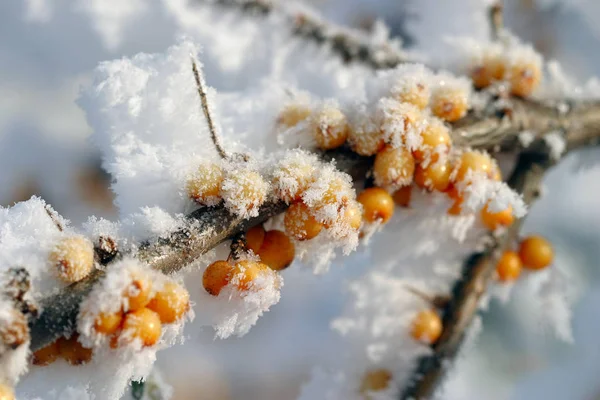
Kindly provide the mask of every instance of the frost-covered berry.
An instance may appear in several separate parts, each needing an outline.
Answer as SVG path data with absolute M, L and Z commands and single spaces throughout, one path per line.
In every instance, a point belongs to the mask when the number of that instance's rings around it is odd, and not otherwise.
M 120 311 L 110 313 L 106 313 L 102 312 L 97 316 L 94 322 L 94 328 L 96 332 L 107 335 L 111 335 L 117 332 L 121 326 L 123 319 L 123 312 L 119 310 Z
M 391 143 L 394 147 L 398 147 L 404 143 L 413 143 L 418 142 L 424 119 L 422 113 L 417 106 L 407 103 L 401 103 L 395 100 L 387 98 L 379 99 L 376 112 L 376 119 L 387 143 Z
M 475 87 L 479 89 L 486 88 L 496 81 L 500 81 L 504 79 L 506 68 L 505 61 L 502 55 L 502 49 L 498 46 L 491 46 L 481 56 L 480 60 L 472 66 L 470 73 L 471 78 Z
M 286 268 L 293 262 L 295 254 L 295 246 L 286 234 L 279 230 L 271 230 L 266 232 L 262 245 L 257 253 L 263 263 L 267 265 L 272 269 L 278 271 Z
M 152 282 L 149 276 L 146 276 L 142 273 L 136 273 L 131 278 L 131 282 L 125 290 L 124 295 L 125 301 L 124 308 L 125 312 L 136 311 L 146 306 L 151 299 L 152 293 Z
M 352 150 L 358 154 L 364 156 L 370 156 L 375 155 L 378 151 L 382 150 L 385 145 L 385 138 L 378 124 L 374 121 L 372 117 L 367 115 L 363 115 L 349 128 L 348 142 Z
M 392 196 L 394 201 L 398 206 L 406 208 L 410 206 L 410 204 L 412 193 L 412 185 L 407 185 L 395 191 Z
M 419 312 L 413 321 L 412 326 L 411 335 L 414 339 L 427 344 L 433 344 L 438 340 L 442 333 L 443 327 L 441 319 L 435 310 L 425 310 L 420 312 Z
M 15 309 L 10 309 L 6 316 L 4 316 L 0 322 L 0 344 L 0 348 L 6 348 L 15 349 L 30 340 L 30 337 L 27 319 L 23 313 Z
M 312 133 L 319 148 L 326 150 L 334 149 L 343 145 L 346 141 L 349 131 L 348 123 L 346 117 L 336 104 L 330 103 L 326 103 L 324 106 L 313 114 L 310 121 L 310 128 Z
M 159 315 L 154 311 L 147 308 L 142 308 L 136 311 L 128 313 L 125 317 L 123 324 L 123 329 L 121 334 L 121 338 L 134 339 L 139 339 L 144 346 L 151 346 L 157 343 L 161 335 L 161 329 L 162 327 Z
M 390 371 L 382 368 L 366 371 L 363 376 L 359 390 L 361 394 L 366 395 L 370 392 L 375 392 L 384 390 L 388 388 L 392 379 L 392 375 Z
M 501 226 L 510 226 L 514 221 L 512 209 L 510 206 L 503 210 L 496 212 L 491 212 L 488 207 L 488 205 L 482 208 L 481 213 L 482 222 L 488 229 L 492 231 Z
M 229 282 L 234 267 L 227 261 L 223 260 L 218 260 L 209 265 L 204 272 L 203 277 L 203 286 L 208 293 L 214 296 L 218 296 L 221 291 Z
M 73 236 L 62 239 L 54 248 L 51 252 L 49 257 L 50 261 L 57 269 L 58 274 L 61 279 L 68 283 L 72 283 L 82 280 L 90 274 L 94 266 L 94 252 L 92 243 L 84 237 L 80 236 Z
M 193 175 L 188 179 L 186 187 L 189 197 L 199 204 L 211 206 L 217 204 L 221 201 L 220 194 L 222 183 L 224 179 L 224 172 L 220 165 L 213 163 L 205 163 L 200 165 Z
M 33 353 L 32 362 L 35 365 L 40 366 L 44 366 L 49 365 L 55 361 L 60 356 L 60 352 L 58 342 L 59 341 L 55 341 L 50 344 L 38 350 Z
M 507 282 L 516 280 L 520 276 L 522 267 L 522 263 L 517 252 L 511 251 L 505 251 L 499 260 L 496 266 L 496 271 L 498 279 L 503 282 Z
M 376 185 L 392 190 L 397 189 L 403 186 L 409 185 L 412 181 L 415 168 L 415 161 L 410 151 L 403 147 L 399 148 L 394 148 L 389 146 L 380 152 L 376 156 L 373 169 L 373 173 Z
M 15 397 L 14 392 L 12 388 L 4 384 L 0 384 L 0 400 L 15 400 Z
M 447 211 L 447 214 L 454 216 L 459 216 L 462 212 L 462 205 L 464 201 L 463 197 L 459 197 L 455 199 L 454 200 L 451 206 Z
M 225 202 L 225 206 L 230 212 L 243 217 L 250 217 L 257 216 L 260 207 L 266 199 L 269 185 L 258 172 L 247 169 L 237 169 L 228 173 L 222 185 L 221 195 Z
M 330 211 L 335 210 L 336 215 L 327 215 L 327 219 L 334 220 L 337 216 L 337 212 L 340 206 L 347 204 L 350 200 L 354 198 L 355 194 L 351 181 L 347 175 L 340 173 L 336 171 L 333 175 L 325 177 L 321 176 L 321 180 L 316 182 L 315 186 L 319 188 L 305 193 L 304 198 L 306 203 L 316 210 L 328 209 L 325 211 Z
M 449 122 L 453 122 L 458 120 L 465 116 L 469 107 L 469 92 L 461 86 L 444 86 L 439 88 L 438 88 L 433 92 L 430 106 L 433 114 L 439 118 Z
M 353 230 L 357 230 L 360 228 L 362 221 L 362 211 L 361 207 L 357 201 L 351 201 L 347 204 L 346 204 L 340 212 L 340 216 L 337 222 L 349 227 Z
M 392 196 L 384 189 L 376 187 L 366 189 L 359 194 L 357 198 L 358 202 L 362 204 L 363 208 L 363 216 L 365 220 L 370 223 L 377 222 L 386 223 L 392 217 L 394 210 L 394 202 Z
M 265 263 L 249 260 L 241 260 L 236 263 L 231 274 L 230 282 L 240 291 L 247 291 L 251 289 L 256 279 L 263 275 L 274 273 Z
M 288 153 L 285 158 L 278 163 L 273 173 L 273 182 L 276 195 L 281 199 L 289 203 L 299 200 L 302 194 L 314 180 L 317 169 L 318 163 L 315 156 L 299 150 L 295 150 Z
M 398 101 L 402 103 L 409 103 L 417 107 L 422 110 L 426 108 L 429 102 L 431 93 L 429 87 L 426 82 L 415 80 L 405 80 L 400 84 L 395 86 L 393 92 Z
M 540 65 L 537 63 L 524 60 L 517 62 L 510 67 L 508 74 L 508 78 L 510 85 L 511 94 L 521 97 L 527 97 L 538 87 L 541 81 L 542 74 Z
M 554 251 L 552 246 L 545 238 L 535 235 L 526 238 L 520 243 L 519 252 L 519 256 L 525 268 L 533 270 L 537 270 L 544 269 L 552 263 L 554 256 Z
M 450 185 L 452 169 L 449 162 L 440 160 L 436 162 L 428 164 L 425 168 L 422 164 L 417 166 L 414 177 L 415 183 L 420 187 L 430 190 L 434 190 L 442 192 L 446 191 Z
M 317 236 L 323 228 L 323 224 L 321 223 L 312 215 L 308 206 L 302 202 L 298 202 L 293 204 L 286 210 L 284 218 L 284 225 L 287 234 L 293 237 L 297 240 L 309 240 Z
M 253 253 L 257 254 L 259 250 L 263 243 L 265 236 L 265 228 L 261 225 L 256 225 L 248 230 L 246 233 L 246 245 L 248 250 L 252 250 Z
M 172 323 L 178 321 L 190 308 L 189 293 L 182 285 L 172 281 L 167 281 L 146 307 L 159 315 L 161 323 L 166 324 Z
M 278 124 L 288 128 L 295 126 L 299 123 L 307 119 L 311 114 L 311 108 L 307 105 L 300 103 L 292 103 L 285 106 L 284 108 L 280 113 L 277 119 Z
M 92 349 L 84 347 L 78 340 L 78 335 L 74 334 L 68 339 L 63 337 L 58 340 L 58 344 L 60 356 L 72 365 L 81 365 L 86 363 L 90 361 L 92 357 Z
M 435 162 L 439 159 L 440 153 L 444 154 L 448 152 L 452 143 L 449 129 L 442 121 L 436 118 L 431 118 L 423 130 L 421 134 L 422 141 L 420 146 L 412 152 L 416 161 L 421 162 L 427 161 L 431 162 Z
M 495 173 L 495 163 L 491 157 L 487 153 L 476 151 L 467 151 L 461 155 L 456 170 L 455 181 L 462 182 L 467 178 L 469 170 L 475 173 L 483 173 L 492 178 Z

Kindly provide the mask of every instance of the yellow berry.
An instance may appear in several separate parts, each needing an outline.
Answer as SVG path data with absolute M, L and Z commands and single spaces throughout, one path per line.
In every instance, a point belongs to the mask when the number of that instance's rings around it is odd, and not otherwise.
M 75 236 L 62 239 L 54 248 L 50 254 L 50 261 L 57 269 L 59 277 L 68 283 L 72 283 L 82 280 L 90 274 L 94 266 L 94 252 L 92 242 L 81 236 Z
M 345 205 L 341 211 L 340 219 L 342 223 L 354 230 L 358 230 L 360 228 L 362 221 L 362 211 L 360 207 L 357 202 L 353 201 Z
M 220 194 L 222 183 L 224 179 L 224 174 L 222 169 L 218 164 L 212 163 L 206 163 L 200 165 L 195 173 L 187 180 L 187 192 L 190 198 L 202 205 L 214 205 L 221 201 Z
M 149 302 L 151 298 L 152 283 L 149 277 L 144 276 L 141 274 L 133 274 L 131 283 L 125 288 L 124 296 L 126 300 L 124 310 L 128 312 L 138 310 L 146 306 Z
M 236 214 L 244 214 L 249 212 L 253 215 L 258 215 L 258 210 L 265 200 L 268 192 L 269 185 L 258 172 L 251 170 L 243 170 L 239 169 L 227 175 L 222 186 L 221 194 L 225 202 L 225 207 Z
M 542 73 L 540 67 L 537 63 L 524 62 L 522 63 L 517 63 L 511 66 L 508 78 L 511 86 L 511 94 L 521 97 L 527 97 L 540 85 Z
M 314 208 L 318 210 L 329 205 L 336 205 L 340 206 L 346 204 L 350 199 L 351 195 L 353 195 L 353 189 L 349 181 L 345 180 L 339 176 L 335 176 L 326 183 L 326 188 L 318 200 L 314 200 Z
M 458 120 L 466 115 L 469 106 L 468 101 L 468 94 L 465 89 L 454 87 L 445 87 L 435 90 L 431 99 L 431 110 L 434 115 L 448 122 L 453 122 Z
M 263 243 L 265 236 L 265 230 L 262 225 L 258 225 L 249 229 L 246 233 L 246 242 L 248 250 L 252 250 L 256 255 Z
M 498 212 L 492 212 L 488 210 L 488 205 L 487 205 L 481 209 L 481 215 L 483 224 L 490 230 L 494 230 L 500 226 L 510 226 L 514 221 L 512 210 L 512 206 Z
M 223 260 L 219 260 L 214 262 L 208 266 L 203 275 L 203 286 L 208 293 L 214 296 L 218 296 L 220 292 L 229 282 L 234 267 L 228 262 Z
M 15 397 L 13 389 L 8 386 L 4 384 L 0 384 L 0 400 L 15 400 Z
M 248 291 L 252 286 L 254 282 L 259 276 L 268 274 L 271 270 L 265 263 L 248 260 L 242 260 L 236 263 L 231 274 L 231 278 L 230 282 L 240 291 Z
M 368 120 L 361 125 L 350 128 L 349 132 L 348 141 L 352 150 L 356 153 L 363 156 L 370 156 L 374 155 L 379 151 L 383 149 L 385 145 L 385 139 L 378 125 L 371 121 Z
M 396 101 L 386 101 L 390 99 L 382 99 L 380 103 L 380 108 L 378 115 L 379 124 L 385 140 L 395 145 L 399 145 L 398 136 L 402 137 L 407 133 L 418 133 L 421 128 L 421 123 L 424 118 L 418 107 L 408 103 L 400 103 Z
M 79 365 L 84 364 L 90 361 L 92 357 L 92 348 L 85 348 L 78 340 L 78 334 L 74 334 L 68 339 L 63 337 L 58 340 L 58 345 L 60 356 L 72 365 Z
M 513 281 L 519 277 L 521 273 L 522 263 L 517 252 L 511 251 L 505 251 L 499 260 L 496 266 L 496 270 L 497 274 L 499 280 L 504 282 Z
M 394 210 L 394 202 L 392 196 L 385 190 L 377 187 L 373 187 L 364 190 L 359 194 L 357 199 L 359 203 L 361 203 L 363 207 L 363 215 L 365 220 L 370 223 L 378 221 L 385 224 L 392 217 Z
M 430 96 L 430 92 L 429 88 L 425 83 L 421 82 L 413 82 L 411 85 L 405 84 L 402 90 L 397 91 L 397 100 L 403 103 L 409 103 L 413 105 L 422 110 L 426 108 L 429 102 Z
M 305 120 L 309 117 L 311 113 L 311 109 L 306 105 L 293 103 L 286 106 L 281 112 L 277 120 L 278 124 L 282 125 L 288 128 L 295 126 L 299 123 Z
M 111 335 L 118 331 L 121 325 L 123 318 L 123 314 L 121 310 L 117 312 L 107 313 L 100 313 L 95 320 L 94 327 L 96 332 L 107 335 Z
M 429 344 L 433 344 L 438 340 L 442 333 L 443 327 L 441 319 L 435 310 L 425 310 L 418 313 L 412 324 L 412 329 L 411 334 L 414 339 Z
M 263 243 L 260 249 L 257 253 L 263 263 L 267 265 L 272 269 L 278 271 L 286 268 L 293 262 L 295 254 L 295 246 L 289 238 L 284 232 L 277 230 L 271 230 L 266 232 Z
M 159 315 L 155 312 L 147 308 L 142 308 L 136 311 L 128 313 L 125 317 L 123 325 L 123 334 L 127 335 L 127 339 L 140 339 L 144 346 L 151 346 L 157 343 L 161 335 L 161 329 L 162 327 Z
M 404 148 L 397 148 L 387 147 L 378 153 L 375 159 L 373 172 L 376 184 L 379 186 L 393 189 L 408 185 L 412 182 L 415 166 L 415 162 L 411 152 Z
M 401 188 L 394 192 L 392 196 L 394 201 L 398 206 L 406 208 L 409 207 L 411 199 L 412 191 L 412 187 L 413 186 L 409 185 Z
M 439 158 L 440 152 L 446 153 L 450 148 L 452 143 L 449 130 L 439 119 L 432 119 L 421 133 L 422 143 L 420 147 L 413 151 L 413 155 L 416 160 L 421 163 L 427 160 L 430 162 L 436 162 Z
M 504 79 L 505 71 L 506 70 L 505 63 L 499 52 L 490 53 L 485 55 L 481 61 L 471 69 L 471 78 L 475 87 L 481 89 L 490 86 L 495 81 L 499 81 Z
M 10 318 L 5 319 L 0 326 L 0 339 L 4 346 L 8 348 L 15 349 L 25 343 L 30 339 L 29 328 L 28 329 L 27 319 L 23 313 L 15 309 L 10 309 Z
M 390 384 L 392 378 L 392 374 L 389 370 L 380 368 L 367 371 L 364 375 L 361 384 L 360 389 L 360 393 L 364 395 L 370 392 L 375 392 L 384 390 L 388 388 Z
M 472 171 L 474 173 L 485 173 L 491 180 L 496 173 L 496 168 L 495 163 L 488 154 L 476 151 L 467 151 L 461 155 L 455 177 L 455 181 L 460 182 L 464 181 L 467 177 L 468 171 Z
M 58 343 L 58 341 L 55 341 L 47 346 L 38 350 L 33 353 L 32 364 L 39 366 L 44 366 L 48 365 L 52 363 L 59 357 L 60 353 Z
M 544 238 L 540 236 L 531 236 L 524 239 L 520 244 L 519 251 L 519 255 L 524 267 L 533 270 L 537 270 L 544 269 L 552 263 L 554 256 L 553 246 Z
M 163 285 L 162 289 L 157 292 L 155 296 L 150 302 L 147 307 L 149 309 L 156 312 L 159 315 L 161 323 L 166 324 L 172 323 L 178 321 L 190 308 L 189 293 L 184 287 L 177 283 L 172 281 L 168 281 Z
M 452 170 L 448 162 L 439 161 L 428 165 L 423 168 L 421 164 L 416 168 L 414 180 L 417 185 L 422 188 L 443 192 L 447 190 L 450 184 L 450 178 Z
M 345 115 L 335 106 L 327 106 L 312 115 L 311 126 L 316 142 L 319 148 L 326 150 L 334 149 L 343 145 L 348 137 L 349 129 Z
M 275 171 L 273 180 L 277 196 L 283 200 L 289 203 L 300 200 L 302 194 L 315 179 L 316 166 L 309 160 L 296 160 L 294 161 L 284 160 Z
M 308 207 L 303 202 L 298 202 L 293 204 L 286 210 L 284 218 L 284 225 L 287 233 L 291 236 L 298 240 L 308 240 L 317 236 L 320 232 L 323 226 L 323 225 L 312 216 Z

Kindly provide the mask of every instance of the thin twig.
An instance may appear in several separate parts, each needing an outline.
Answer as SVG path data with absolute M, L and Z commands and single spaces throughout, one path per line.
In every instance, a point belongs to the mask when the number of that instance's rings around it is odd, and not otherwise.
M 62 232 L 64 231 L 64 228 L 62 224 L 58 218 L 58 215 L 56 211 L 51 208 L 49 204 L 46 204 L 45 209 L 46 212 L 59 231 Z
M 489 8 L 490 32 L 490 36 L 492 41 L 496 41 L 500 39 L 504 27 L 503 20 L 503 0 L 498 0 Z
M 191 56 L 192 69 L 196 83 L 197 89 L 201 102 L 202 110 L 206 119 L 213 143 L 219 155 L 223 159 L 227 159 L 228 155 L 220 143 L 220 133 L 217 126 L 214 124 L 210 106 L 206 93 L 204 77 L 199 70 L 194 56 Z

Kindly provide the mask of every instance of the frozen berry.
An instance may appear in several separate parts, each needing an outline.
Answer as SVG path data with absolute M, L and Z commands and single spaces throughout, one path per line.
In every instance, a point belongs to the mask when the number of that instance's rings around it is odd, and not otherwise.
M 337 106 L 329 105 L 325 105 L 322 109 L 315 113 L 313 115 L 311 119 L 311 129 L 315 139 L 319 148 L 326 150 L 334 149 L 343 145 L 348 137 L 349 131 L 349 127 L 345 116 Z
M 429 161 L 430 163 L 435 162 L 439 159 L 440 153 L 444 154 L 448 152 L 452 143 L 451 142 L 450 132 L 443 122 L 438 119 L 431 119 L 421 133 L 422 142 L 418 149 L 414 150 L 413 153 L 414 158 L 419 162 Z
M 291 154 L 291 159 L 282 160 L 276 168 L 273 174 L 273 179 L 276 195 L 283 200 L 289 203 L 299 200 L 302 194 L 315 179 L 316 165 L 316 160 L 308 156 L 303 157 L 299 156 L 294 157 L 295 154 Z
M 363 215 L 365 220 L 370 223 L 377 222 L 386 223 L 392 217 L 394 210 L 394 202 L 392 196 L 384 189 L 376 187 L 366 189 L 359 194 L 357 199 L 359 203 L 361 203 L 363 207 Z
M 229 282 L 234 267 L 228 262 L 223 260 L 218 260 L 209 265 L 204 272 L 203 277 L 203 286 L 208 293 L 214 296 L 218 296 L 220 292 Z
M 387 147 L 378 153 L 375 159 L 373 172 L 376 184 L 382 187 L 388 188 L 393 190 L 411 184 L 415 168 L 415 162 L 411 152 L 404 148 L 397 148 Z
M 422 188 L 443 192 L 447 190 L 450 184 L 450 180 L 452 169 L 448 162 L 440 160 L 437 162 L 428 164 L 425 168 L 422 164 L 417 167 L 415 173 L 414 180 L 417 185 Z
M 361 384 L 360 389 L 360 393 L 365 395 L 371 392 L 375 392 L 384 390 L 388 388 L 392 379 L 392 375 L 389 370 L 380 368 L 367 371 L 364 375 Z
M 443 327 L 441 319 L 435 310 L 425 310 L 418 313 L 416 317 L 413 321 L 411 334 L 414 339 L 429 344 L 433 344 L 438 340 L 442 333 Z
M 121 310 L 117 312 L 105 313 L 101 313 L 95 318 L 94 328 L 96 332 L 107 335 L 111 335 L 118 331 L 121 325 L 123 318 L 123 314 Z
M 509 69 L 508 79 L 510 83 L 511 90 L 511 94 L 521 97 L 527 97 L 538 87 L 541 81 L 542 72 L 539 64 L 530 62 L 517 62 Z
M 504 282 L 513 281 L 517 279 L 521 275 L 522 263 L 517 252 L 511 251 L 505 251 L 499 260 L 496 266 L 496 272 L 499 280 Z
M 241 260 L 236 263 L 231 274 L 230 282 L 240 291 L 249 291 L 258 277 L 266 275 L 273 272 L 265 263 L 249 260 Z
M 455 181 L 461 182 L 467 180 L 468 172 L 477 173 L 482 173 L 487 175 L 491 180 L 496 172 L 495 167 L 495 163 L 490 156 L 486 153 L 475 151 L 467 151 L 461 155 L 457 168 L 455 177 Z
M 482 222 L 488 229 L 492 231 L 501 226 L 510 226 L 514 221 L 514 219 L 511 206 L 503 210 L 496 212 L 491 212 L 486 204 L 481 211 Z
M 215 205 L 221 201 L 220 195 L 221 187 L 224 177 L 223 169 L 218 164 L 212 163 L 207 163 L 205 164 L 201 164 L 193 175 L 187 180 L 187 192 L 190 198 L 202 205 Z
M 159 315 L 154 311 L 147 308 L 142 308 L 136 311 L 128 313 L 125 317 L 123 324 L 123 328 L 122 335 L 128 339 L 140 339 L 144 346 L 151 346 L 157 343 L 161 335 L 161 329 L 162 327 Z
M 245 215 L 254 216 L 258 215 L 258 211 L 266 199 L 269 185 L 258 172 L 251 170 L 238 169 L 227 174 L 222 186 L 221 194 L 224 200 L 227 209 L 237 215 Z
M 249 229 L 246 233 L 246 242 L 248 250 L 252 250 L 256 255 L 263 243 L 265 236 L 265 231 L 263 225 L 258 225 Z
M 54 362 L 60 355 L 58 343 L 56 340 L 49 345 L 38 350 L 33 353 L 32 364 L 39 366 L 45 366 L 50 364 Z
M 293 103 L 287 105 L 281 112 L 277 120 L 278 124 L 282 125 L 288 128 L 295 126 L 299 123 L 307 119 L 311 114 L 311 109 L 306 105 L 297 103 Z
M 402 82 L 401 88 L 396 88 L 395 93 L 398 100 L 402 103 L 409 103 L 413 105 L 422 110 L 426 108 L 429 102 L 430 96 L 431 95 L 430 90 L 428 86 L 425 82 L 419 81 L 413 81 L 409 82 Z
M 371 118 L 365 117 L 359 122 L 354 124 L 349 131 L 348 141 L 352 150 L 358 154 L 364 156 L 370 156 L 375 155 L 378 151 L 382 150 L 385 145 L 385 139 L 383 134 L 380 129 L 380 126 L 374 122 Z
M 271 230 L 265 233 L 264 240 L 260 249 L 257 253 L 263 263 L 267 265 L 272 269 L 278 271 L 286 268 L 291 264 L 294 259 L 295 253 L 295 246 L 289 238 L 284 232 L 277 230 Z
M 131 281 L 125 290 L 124 295 L 126 300 L 124 310 L 127 312 L 139 310 L 147 305 L 151 299 L 152 283 L 149 277 L 145 276 L 141 273 L 135 274 L 131 277 Z
M 93 269 L 94 265 L 94 252 L 92 243 L 84 237 L 80 236 L 73 236 L 62 239 L 54 248 L 50 254 L 50 261 L 57 269 L 58 274 L 61 279 L 68 283 L 80 281 L 89 275 Z
M 502 58 L 501 49 L 497 49 L 493 48 L 486 52 L 478 63 L 471 68 L 471 78 L 475 87 L 481 89 L 489 86 L 496 81 L 500 81 L 503 80 L 505 74 L 506 68 L 504 59 Z
M 60 356 L 72 365 L 81 365 L 86 363 L 90 361 L 92 357 L 92 349 L 83 347 L 83 346 L 78 340 L 78 335 L 74 334 L 68 339 L 63 337 L 58 340 L 58 345 Z
M 446 121 L 451 122 L 457 121 L 466 115 L 469 107 L 469 98 L 468 91 L 461 87 L 454 87 L 451 86 L 439 88 L 433 92 L 431 100 L 431 109 L 434 115 Z
M 529 236 L 520 243 L 519 252 L 519 256 L 525 268 L 536 270 L 544 269 L 552 263 L 554 256 L 553 246 L 544 238 L 540 236 Z
M 161 323 L 166 324 L 172 323 L 178 320 L 188 311 L 190 306 L 189 293 L 182 285 L 172 281 L 167 281 L 146 307 L 159 315 Z
M 308 240 L 317 236 L 324 226 L 312 216 L 309 208 L 303 202 L 298 202 L 293 204 L 286 210 L 284 218 L 284 225 L 287 233 L 291 236 L 298 240 Z

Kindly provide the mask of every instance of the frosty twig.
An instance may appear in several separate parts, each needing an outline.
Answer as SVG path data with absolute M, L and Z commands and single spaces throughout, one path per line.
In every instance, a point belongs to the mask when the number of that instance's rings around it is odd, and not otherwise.
M 490 28 L 490 36 L 493 42 L 499 39 L 503 28 L 503 4 L 502 0 L 498 0 L 491 6 L 489 10 Z

